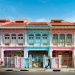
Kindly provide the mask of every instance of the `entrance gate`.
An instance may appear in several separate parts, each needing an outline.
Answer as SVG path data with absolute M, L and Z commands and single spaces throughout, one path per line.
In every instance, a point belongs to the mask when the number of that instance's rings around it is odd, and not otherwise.
M 32 67 L 38 67 L 43 68 L 43 58 L 37 57 L 36 58 L 32 58 Z
M 67 57 L 69 56 L 65 57 L 62 57 L 62 67 L 66 67 L 67 68 L 72 67 L 72 61 L 73 63 L 72 58 L 73 57 Z
M 5 64 L 4 67 L 13 68 L 15 67 L 15 57 L 4 57 Z

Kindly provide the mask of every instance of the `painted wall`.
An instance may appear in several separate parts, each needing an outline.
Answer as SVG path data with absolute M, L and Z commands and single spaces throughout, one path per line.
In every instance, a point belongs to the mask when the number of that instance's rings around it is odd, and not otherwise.
M 26 33 L 26 47 L 27 45 L 26 52 L 28 58 L 28 51 L 33 50 L 34 51 L 39 50 L 40 52 L 40 50 L 44 51 L 44 50 L 48 51 L 48 55 L 50 56 L 50 30 L 27 30 Z M 34 40 L 31 40 L 29 38 L 29 34 L 33 34 L 34 35 L 33 39 L 34 37 Z M 44 34 L 47 34 L 47 40 L 43 39 L 42 35 Z M 40 35 L 40 40 L 36 39 L 36 37 L 37 39 L 36 34 L 40 34 L 41 36 Z M 43 42 L 47 42 L 47 45 L 44 45 Z M 29 44 L 32 42 L 34 43 L 31 45 Z M 28 42 L 30 41 L 30 43 Z
M 27 40 L 27 42 L 26 46 L 30 47 L 32 45 L 29 45 L 29 41 L 30 41 L 28 38 L 29 38 L 29 34 L 33 34 L 34 35 L 34 39 L 35 40 L 31 40 L 31 42 L 33 41 L 34 45 L 33 43 L 32 47 L 37 47 L 35 46 L 40 47 L 44 47 L 45 46 L 46 47 L 50 45 L 50 40 L 49 42 L 50 38 L 50 32 L 47 30 L 27 30 L 26 32 L 27 36 L 26 34 L 27 37 L 26 42 Z M 47 34 L 47 40 L 43 39 L 42 35 L 44 34 Z M 36 34 L 40 34 L 41 36 L 40 35 L 40 40 L 36 39 L 36 37 L 37 39 Z M 47 46 L 43 45 L 43 41 L 44 42 L 47 41 Z
M 12 30 L 7 29 L 9 30 L 2 30 L 0 34 L 1 39 L 0 37 L 1 42 L 0 42 L 2 46 L 5 46 L 4 41 L 4 36 L 5 34 L 9 34 L 10 36 L 9 40 L 8 40 L 10 44 L 9 46 L 17 46 L 18 44 L 18 34 L 23 34 L 23 46 L 25 43 L 25 30 L 19 30 L 21 29 L 17 30 L 11 29 Z M 14 45 L 12 41 L 11 43 L 11 36 L 12 34 L 16 34 L 16 37 Z

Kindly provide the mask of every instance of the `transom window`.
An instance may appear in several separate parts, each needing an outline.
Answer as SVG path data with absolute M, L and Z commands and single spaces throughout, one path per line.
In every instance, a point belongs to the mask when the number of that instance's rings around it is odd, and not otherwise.
M 36 39 L 40 39 L 41 35 L 40 34 L 36 34 Z
M 34 34 L 29 34 L 29 39 L 34 39 Z
M 47 34 L 43 34 L 43 39 L 47 39 Z
M 58 34 L 53 34 L 53 39 L 58 39 Z
M 5 39 L 9 39 L 10 35 L 9 34 L 5 34 Z
M 23 34 L 18 34 L 18 39 L 23 39 Z

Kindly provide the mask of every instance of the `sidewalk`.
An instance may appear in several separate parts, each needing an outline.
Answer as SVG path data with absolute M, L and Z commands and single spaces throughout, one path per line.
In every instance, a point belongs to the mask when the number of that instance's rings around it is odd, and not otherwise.
M 4 71 L 8 70 L 13 71 L 75 71 L 75 68 L 67 68 L 55 69 L 51 69 L 39 68 L 0 68 L 0 71 Z

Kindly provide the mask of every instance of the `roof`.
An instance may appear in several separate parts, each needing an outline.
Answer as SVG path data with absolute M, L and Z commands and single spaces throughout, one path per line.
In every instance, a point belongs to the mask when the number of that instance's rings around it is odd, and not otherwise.
M 47 22 L 30 22 L 26 25 L 48 25 Z
M 6 23 L 2 23 L 1 26 L 25 26 L 27 24 L 25 23 L 18 23 L 12 22 L 8 22 Z
M 4 21 L 5 22 L 0 22 L 0 26 L 22 26 L 29 25 L 27 26 L 37 25 L 41 26 L 42 25 L 46 25 L 59 26 L 64 26 L 68 25 L 66 26 L 70 25 L 73 26 L 71 25 L 75 25 L 75 23 L 73 22 L 67 22 L 60 19 L 56 19 L 50 22 L 28 22 L 27 19 L 24 19 L 25 22 L 19 22 L 20 20 L 16 20 L 14 21 L 19 21 L 17 22 L 9 22 L 11 21 L 7 19 L 5 20 L 4 18 Z M 3 21 L 3 19 L 1 20 L 2 21 Z M 23 21 L 22 19 L 21 21 Z M 59 21 L 60 21 L 60 22 L 59 23 Z
M 73 22 L 68 22 L 62 21 L 64 22 L 51 22 L 49 23 L 53 26 L 57 25 L 60 26 L 72 25 L 75 25 Z

